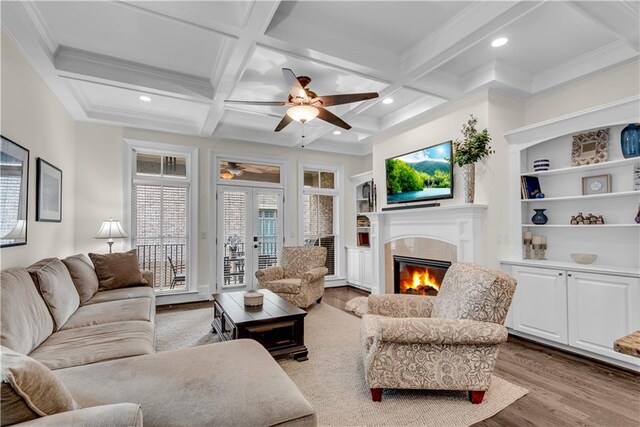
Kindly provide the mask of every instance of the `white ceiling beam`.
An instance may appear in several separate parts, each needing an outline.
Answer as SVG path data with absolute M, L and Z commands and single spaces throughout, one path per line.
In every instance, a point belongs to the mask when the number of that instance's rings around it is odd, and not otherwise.
M 640 33 L 638 30 L 638 24 L 640 21 L 640 14 L 638 2 L 626 1 L 613 1 L 597 2 L 581 1 L 577 2 L 571 0 L 568 4 L 593 22 L 602 26 L 619 39 L 623 41 L 637 52 L 640 51 Z
M 158 115 L 149 113 L 135 112 L 113 108 L 100 106 L 95 106 L 87 111 L 87 117 L 98 121 L 129 125 L 134 127 L 195 135 L 199 134 L 199 127 L 195 120 L 168 117 L 164 115 Z
M 67 47 L 61 46 L 55 54 L 54 64 L 60 76 L 68 79 L 84 81 L 128 89 L 154 93 L 165 96 L 199 102 L 210 102 L 213 97 L 213 89 L 208 80 L 193 76 L 157 68 L 120 59 L 97 54 Z
M 460 80 L 463 94 L 467 95 L 481 89 L 494 88 L 499 88 L 511 95 L 521 98 L 531 94 L 532 80 L 532 76 L 527 73 L 500 60 L 492 60 L 464 75 Z
M 229 98 L 241 77 L 256 47 L 255 39 L 265 32 L 279 5 L 279 1 L 255 1 L 251 9 L 245 27 L 239 35 L 232 52 L 226 51 L 226 64 L 217 67 L 218 73 L 211 79 L 215 89 L 214 99 L 211 104 L 210 111 L 200 132 L 210 136 L 221 121 L 224 111 L 224 100 Z
M 402 87 L 426 75 L 508 25 L 541 6 L 545 2 L 474 2 L 434 32 L 405 52 L 401 57 L 402 68 L 400 76 L 388 87 L 380 93 L 382 99 Z M 374 105 L 376 101 L 364 103 L 341 117 L 346 120 Z M 329 131 L 315 135 L 305 143 L 309 145 Z

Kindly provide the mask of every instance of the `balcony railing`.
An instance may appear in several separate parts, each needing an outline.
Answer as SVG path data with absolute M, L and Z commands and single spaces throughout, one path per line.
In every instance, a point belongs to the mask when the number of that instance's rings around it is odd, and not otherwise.
M 186 244 L 170 244 L 156 245 L 141 244 L 136 245 L 140 269 L 152 271 L 154 279 L 154 288 L 158 290 L 172 289 L 179 290 L 183 290 L 187 288 L 188 277 L 182 282 L 174 282 L 174 273 L 178 274 L 185 273 L 186 269 Z M 171 261 L 176 269 L 175 273 L 172 269 L 168 257 L 171 257 Z

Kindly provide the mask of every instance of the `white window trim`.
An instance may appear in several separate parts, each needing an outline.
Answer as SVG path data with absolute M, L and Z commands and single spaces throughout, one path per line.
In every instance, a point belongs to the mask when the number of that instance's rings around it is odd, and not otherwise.
M 189 192 L 187 201 L 189 212 L 189 243 L 188 248 L 189 262 L 187 274 L 189 278 L 188 289 L 184 291 L 164 292 L 157 297 L 171 297 L 184 294 L 193 294 L 199 291 L 197 272 L 198 257 L 198 202 L 199 196 L 198 183 L 199 179 L 198 166 L 198 147 L 129 139 L 124 139 L 123 149 L 124 167 L 124 210 L 123 215 L 125 226 L 132 231 L 132 186 L 134 182 L 135 160 L 135 150 L 150 154 L 182 156 L 186 158 L 186 179 L 172 178 L 163 178 L 161 183 L 169 183 L 177 185 L 189 186 Z M 135 182 L 153 183 L 154 181 L 159 182 L 152 177 L 135 178 Z M 125 241 L 128 248 L 132 248 L 132 236 Z
M 231 186 L 273 188 L 282 189 L 284 197 L 283 205 L 284 240 L 286 245 L 292 229 L 287 220 L 287 195 L 289 190 L 288 171 L 288 160 L 279 157 L 265 156 L 258 156 L 247 153 L 228 151 L 222 151 L 210 150 L 210 189 L 209 216 L 209 253 L 213 260 L 209 260 L 210 269 L 209 273 L 210 277 L 209 287 L 212 293 L 222 292 L 222 284 L 217 285 L 218 276 L 218 246 L 216 242 L 218 237 L 217 216 L 218 201 L 216 197 L 218 189 L 218 185 Z M 219 161 L 229 161 L 243 163 L 253 163 L 280 166 L 280 183 L 264 183 L 253 181 L 242 181 L 224 180 L 219 177 Z
M 344 166 L 338 166 L 320 163 L 300 161 L 298 163 L 298 245 L 304 245 L 304 195 L 309 194 L 328 195 L 337 196 L 334 200 L 334 234 L 337 230 L 337 237 L 334 242 L 335 266 L 335 274 L 332 276 L 327 276 L 328 281 L 341 280 L 345 277 L 345 258 L 342 250 L 344 238 L 344 187 L 343 182 L 344 170 Z M 335 183 L 335 189 L 325 189 L 319 188 L 305 189 L 304 184 L 304 170 L 311 170 L 323 172 L 331 172 L 335 174 L 334 185 Z

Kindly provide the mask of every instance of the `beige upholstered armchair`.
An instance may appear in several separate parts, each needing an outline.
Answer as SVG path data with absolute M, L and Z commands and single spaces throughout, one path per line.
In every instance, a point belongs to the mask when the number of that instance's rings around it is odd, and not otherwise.
M 314 302 L 320 302 L 324 293 L 324 276 L 329 272 L 325 265 L 327 251 L 325 247 L 309 246 L 302 246 L 298 247 L 284 247 L 281 261 L 281 265 L 259 270 L 255 273 L 259 283 L 259 287 L 268 289 L 301 308 L 306 308 Z
M 363 316 L 361 327 L 361 343 L 363 351 L 366 380 L 371 390 L 373 401 L 381 401 L 383 388 L 403 389 L 467 390 L 472 403 L 481 403 L 485 392 L 489 387 L 500 344 L 507 340 L 507 331 L 503 324 L 516 287 L 516 281 L 504 272 L 488 270 L 478 265 L 463 263 L 453 263 L 447 271 L 438 295 L 434 297 L 411 295 L 371 295 L 368 300 L 368 314 Z

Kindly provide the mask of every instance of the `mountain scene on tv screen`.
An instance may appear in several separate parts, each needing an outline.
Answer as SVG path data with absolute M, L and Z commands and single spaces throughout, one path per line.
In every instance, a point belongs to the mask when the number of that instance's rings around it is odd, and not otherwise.
M 443 198 L 451 195 L 451 163 L 449 158 L 450 154 L 450 143 L 446 143 L 390 159 L 386 160 L 387 192 L 387 203 L 407 202 L 415 200 Z

